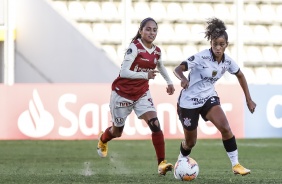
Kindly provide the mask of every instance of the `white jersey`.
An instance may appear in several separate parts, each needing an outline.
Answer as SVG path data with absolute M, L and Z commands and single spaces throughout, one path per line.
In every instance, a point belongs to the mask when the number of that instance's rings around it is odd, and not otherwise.
M 236 74 L 240 69 L 233 59 L 231 59 L 228 55 L 224 54 L 221 62 L 219 63 L 216 61 L 211 49 L 206 49 L 190 57 L 185 61 L 181 64 L 185 64 L 188 71 L 190 71 L 188 75 L 189 85 L 187 89 L 182 89 L 179 99 L 179 103 L 180 107 L 184 108 L 191 109 L 197 108 L 203 106 L 208 99 L 213 96 L 217 96 L 214 85 L 216 81 L 220 79 L 224 74 L 227 71 L 232 74 Z

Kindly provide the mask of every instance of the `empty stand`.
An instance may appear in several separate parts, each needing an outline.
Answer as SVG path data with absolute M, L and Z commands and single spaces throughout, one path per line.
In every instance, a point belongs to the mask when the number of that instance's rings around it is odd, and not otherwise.
M 221 3 L 219 4 L 215 4 L 214 7 L 214 13 L 215 17 L 219 18 L 224 21 L 231 21 L 232 19 L 230 13 L 230 9 L 228 5 Z
M 134 14 L 132 18 L 140 21 L 141 20 L 142 20 L 147 17 L 150 17 L 152 15 L 150 9 L 149 4 L 145 2 L 139 1 L 141 2 L 136 2 L 134 5 Z
M 275 48 L 270 46 L 266 46 L 268 47 L 263 47 L 262 49 L 263 57 L 263 61 L 268 62 L 278 62 L 279 60 L 278 54 Z
M 166 49 L 167 55 L 167 59 L 169 63 L 176 64 L 180 64 L 180 63 L 183 59 L 183 54 L 181 49 L 179 49 L 181 48 L 175 45 L 169 45 L 169 47 L 168 45 Z
M 267 26 L 260 25 L 256 25 L 253 30 L 254 32 L 254 41 L 257 42 L 262 43 L 269 42 L 269 38 L 270 38 L 268 30 L 266 27 Z
M 200 19 L 205 20 L 208 18 L 214 17 L 215 16 L 213 8 L 211 4 L 203 3 L 199 5 L 199 12 L 198 17 L 199 15 Z
M 86 18 L 93 21 L 98 21 L 102 19 L 102 11 L 100 6 L 98 2 L 90 1 L 85 4 L 85 8 Z
M 281 86 L 282 82 L 282 68 L 273 68 L 271 74 L 272 79 L 271 83 L 274 84 L 280 84 Z
M 174 37 L 175 39 L 174 40 L 181 43 L 183 42 L 187 42 L 189 41 L 191 36 L 190 35 L 190 30 L 188 25 L 186 24 L 176 24 L 175 27 L 175 37 Z
M 106 41 L 110 41 L 110 35 L 109 30 L 107 25 L 103 23 L 95 23 L 93 26 L 93 36 L 96 40 L 101 42 Z
M 174 31 L 173 26 L 169 24 L 165 23 L 163 24 L 159 24 L 158 27 L 158 31 L 157 40 L 161 42 L 168 42 L 173 41 L 173 38 L 175 34 Z
M 260 7 L 261 16 L 261 20 L 264 21 L 268 22 L 271 21 L 276 21 L 276 17 L 275 10 L 273 6 L 269 4 L 262 4 Z
M 255 84 L 256 82 L 256 75 L 253 69 L 249 68 L 243 68 L 241 69 L 246 79 L 248 84 Z
M 179 20 L 182 16 L 182 8 L 180 4 L 179 3 L 175 3 L 171 2 L 172 3 L 168 3 L 167 8 L 167 18 L 170 20 L 174 21 Z
M 86 16 L 85 10 L 83 6 L 80 2 L 76 1 L 70 1 L 69 3 L 68 10 L 69 8 L 69 13 L 71 16 L 73 18 L 77 20 L 79 19 L 83 19 L 87 17 Z
M 249 46 L 251 47 L 247 47 L 247 61 L 254 62 L 262 62 L 263 60 L 263 56 L 261 51 L 259 47 L 253 46 Z
M 272 77 L 268 69 L 263 67 L 258 67 L 255 69 L 256 79 L 256 84 L 270 84 L 272 80 Z
M 253 21 L 258 21 L 260 19 L 261 15 L 261 14 L 260 10 L 258 6 L 254 4 L 249 4 L 245 5 L 245 7 L 244 16 L 245 20 L 255 22 Z
M 102 18 L 105 20 L 109 21 L 116 20 L 120 20 L 121 18 L 116 5 L 114 4 L 116 3 L 110 2 L 103 2 L 101 7 L 102 13 Z
M 184 3 L 182 6 L 183 13 L 182 14 L 182 20 L 186 20 L 191 21 L 199 20 L 198 13 L 198 6 L 196 4 L 192 3 Z
M 154 18 L 157 22 L 165 20 L 167 16 L 166 13 L 166 9 L 163 3 L 159 2 L 152 2 L 150 5 L 150 11 L 153 19 Z
M 281 32 L 282 34 L 282 29 L 280 25 L 271 25 L 269 28 L 269 42 L 277 44 L 282 43 L 282 39 Z

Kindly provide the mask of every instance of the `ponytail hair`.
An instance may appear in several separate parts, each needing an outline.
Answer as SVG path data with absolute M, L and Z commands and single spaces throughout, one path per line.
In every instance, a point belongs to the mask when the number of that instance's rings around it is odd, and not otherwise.
M 146 18 L 141 22 L 138 30 L 136 35 L 133 37 L 131 42 L 134 42 L 132 41 L 139 39 L 137 38 L 141 38 L 141 34 L 138 32 L 141 31 L 143 29 L 148 21 L 153 21 L 157 24 L 155 25 L 159 25 L 157 23 L 153 18 L 149 17 L 147 18 Z
M 228 42 L 228 35 L 226 31 L 226 27 L 224 23 L 224 22 L 217 18 L 211 18 L 206 21 L 207 25 L 205 33 L 205 39 L 206 37 L 208 41 L 219 38 L 219 37 L 224 36 L 227 42 Z

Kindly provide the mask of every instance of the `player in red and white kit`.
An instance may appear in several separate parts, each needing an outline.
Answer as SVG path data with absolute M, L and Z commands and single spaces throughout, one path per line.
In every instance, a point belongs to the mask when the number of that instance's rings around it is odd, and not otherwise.
M 165 175 L 167 171 L 172 171 L 173 166 L 165 160 L 165 145 L 164 138 L 153 102 L 149 89 L 149 80 L 155 78 L 156 73 L 160 73 L 166 81 L 168 85 L 166 90 L 169 95 L 173 94 L 175 90 L 171 80 L 161 60 L 161 52 L 160 48 L 153 44 L 157 34 L 158 28 L 156 21 L 151 18 L 146 18 L 141 23 L 138 31 L 136 35 L 133 39 L 126 52 L 119 75 L 112 84 L 112 90 L 110 102 L 110 108 L 113 125 L 109 127 L 103 132 L 100 133 L 98 142 L 97 151 L 100 157 L 106 157 L 108 149 L 108 142 L 114 138 L 121 137 L 126 119 L 133 109 L 138 118 L 146 121 L 152 132 L 152 142 L 154 146 L 158 163 L 158 173 L 161 175 Z

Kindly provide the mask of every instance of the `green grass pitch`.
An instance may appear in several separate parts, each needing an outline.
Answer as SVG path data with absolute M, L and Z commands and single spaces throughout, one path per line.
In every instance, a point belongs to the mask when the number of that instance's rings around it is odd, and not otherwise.
M 157 164 L 153 147 L 151 140 L 126 140 L 114 140 L 109 143 L 109 152 L 107 158 L 99 158 L 96 151 L 97 140 L 78 140 L 76 141 L 0 141 L 0 183 L 7 184 L 14 183 L 33 184 L 56 183 L 64 184 L 87 183 L 110 183 L 114 184 L 127 183 L 138 183 L 142 184 L 151 183 L 155 184 L 178 183 L 184 183 L 175 179 L 172 172 L 168 172 L 166 176 L 158 176 L 157 171 Z M 198 141 L 190 156 L 198 162 L 200 169 L 199 177 L 189 183 L 200 184 L 236 183 L 240 184 L 244 183 L 263 184 L 282 183 L 282 139 L 239 139 L 237 142 L 239 153 L 239 161 L 243 165 L 251 170 L 251 175 L 243 176 L 234 175 L 231 170 L 231 165 L 220 139 L 212 139 L 210 140 L 198 140 Z M 174 164 L 179 153 L 180 140 L 166 140 L 166 159 L 170 162 Z

